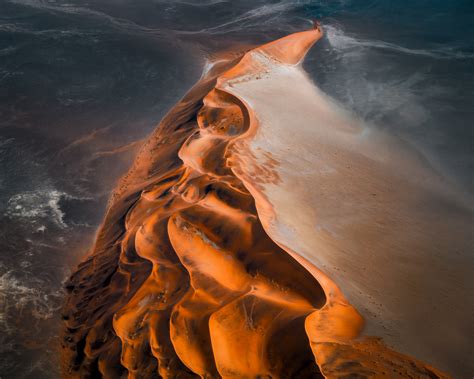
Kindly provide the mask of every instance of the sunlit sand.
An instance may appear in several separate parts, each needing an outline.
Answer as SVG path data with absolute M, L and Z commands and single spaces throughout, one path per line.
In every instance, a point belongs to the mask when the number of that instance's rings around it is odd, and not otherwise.
M 420 156 L 400 142 L 372 130 L 325 95 L 308 78 L 300 65 L 308 49 L 323 35 L 318 24 L 313 30 L 297 33 L 247 52 L 242 58 L 220 61 L 206 71 L 198 84 L 168 114 L 142 148 L 133 166 L 118 185 L 94 247 L 68 283 L 69 296 L 64 311 L 63 371 L 73 377 L 96 371 L 107 377 L 149 378 L 157 373 L 163 378 L 194 377 L 254 378 L 259 377 L 339 377 L 344 375 L 418 377 L 443 377 L 456 371 L 456 351 L 469 348 L 470 317 L 463 313 L 462 279 L 468 229 L 471 213 L 453 200 L 452 193 Z

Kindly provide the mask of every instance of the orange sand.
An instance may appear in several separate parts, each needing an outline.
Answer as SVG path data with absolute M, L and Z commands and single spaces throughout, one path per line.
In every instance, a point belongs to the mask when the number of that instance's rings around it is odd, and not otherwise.
M 241 180 L 243 163 L 235 153 L 234 144 L 242 144 L 255 133 L 258 122 L 250 106 L 221 88 L 229 79 L 262 74 L 262 66 L 251 56 L 257 52 L 285 64 L 295 65 L 302 60 L 306 52 L 322 33 L 318 26 L 313 30 L 294 34 L 246 53 L 240 60 L 217 63 L 168 114 L 142 148 L 133 166 L 117 187 L 91 253 L 79 266 L 67 284 L 68 296 L 63 311 L 64 326 L 62 352 L 64 377 L 81 377 L 178 378 L 183 377 L 222 378 L 300 378 L 357 376 L 364 377 L 444 377 L 441 373 L 413 359 L 390 350 L 376 339 L 357 339 L 363 326 L 362 317 L 347 301 L 336 285 L 311 263 L 287 247 L 278 245 L 265 233 L 267 216 L 272 210 L 270 204 L 265 210 L 265 199 L 254 199 L 250 182 Z M 271 168 L 277 164 L 267 155 L 265 165 L 250 167 L 259 183 L 278 183 L 280 179 Z

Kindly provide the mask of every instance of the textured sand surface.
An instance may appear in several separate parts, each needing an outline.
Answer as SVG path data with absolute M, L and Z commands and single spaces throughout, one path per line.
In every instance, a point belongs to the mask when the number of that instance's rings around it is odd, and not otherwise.
M 406 232 L 415 228 L 411 210 L 421 187 L 389 171 L 412 159 L 407 152 L 395 165 L 392 151 L 372 148 L 373 143 L 364 138 L 364 128 L 320 94 L 298 65 L 309 48 L 322 34 L 318 26 L 249 51 L 239 59 L 218 62 L 167 115 L 143 147 L 130 171 L 119 183 L 91 253 L 77 269 L 67 285 L 69 293 L 64 309 L 63 370 L 65 377 L 128 377 L 132 378 L 221 377 L 234 378 L 279 377 L 445 377 L 440 371 L 385 346 L 391 332 L 397 335 L 389 342 L 401 351 L 437 362 L 420 349 L 407 349 L 413 319 L 397 324 L 392 319 L 397 316 L 403 322 L 411 306 L 400 300 L 423 295 L 417 283 L 405 283 L 406 276 L 386 265 L 398 259 L 391 241 L 396 240 L 400 249 L 420 240 Z M 395 218 L 394 235 L 379 236 L 385 221 L 379 215 L 389 212 L 388 222 Z M 384 269 L 385 279 L 363 271 L 374 264 Z M 365 317 L 369 334 L 384 337 L 384 341 L 362 335 Z M 388 247 L 377 259 L 372 256 L 384 242 Z M 402 200 L 408 209 L 391 209 Z M 411 168 L 421 176 L 423 164 Z M 401 192 L 393 192 L 393 185 L 405 186 Z M 433 291 L 431 279 L 422 291 Z M 371 316 L 387 317 L 378 324 Z M 386 321 L 389 332 L 382 331 Z M 382 311 L 371 306 L 387 307 Z
M 219 80 L 218 86 L 240 98 L 255 115 L 255 134 L 234 146 L 235 158 L 239 163 L 235 170 L 257 200 L 257 208 L 270 237 L 280 245 L 289 248 L 312 263 L 335 281 L 345 295 L 366 320 L 365 334 L 383 337 L 384 341 L 402 351 L 437 365 L 456 375 L 468 376 L 472 369 L 472 322 L 474 302 L 460 294 L 473 292 L 471 247 L 472 243 L 472 212 L 423 160 L 417 153 L 393 138 L 372 130 L 347 112 L 314 86 L 299 65 L 294 65 L 302 56 L 294 56 L 292 36 L 253 52 L 232 71 Z M 279 180 L 268 181 L 260 175 L 260 170 Z M 286 51 L 288 41 L 292 46 Z

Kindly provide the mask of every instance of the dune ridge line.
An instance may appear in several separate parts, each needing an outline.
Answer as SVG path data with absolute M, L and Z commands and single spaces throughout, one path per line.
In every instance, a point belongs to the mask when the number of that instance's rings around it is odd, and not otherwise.
M 278 214 L 262 189 L 268 184 L 279 185 L 278 161 L 268 154 L 264 156 L 265 164 L 260 164 L 248 145 L 259 129 L 259 117 L 244 97 L 239 97 L 232 89 L 238 82 L 256 80 L 265 75 L 269 62 L 279 68 L 299 65 L 308 50 L 323 34 L 318 23 L 314 29 L 294 34 L 253 49 L 234 59 L 219 60 L 166 116 L 141 149 L 131 169 L 120 181 L 111 199 L 107 213 L 90 253 L 74 272 L 66 286 L 68 293 L 63 310 L 62 361 L 64 377 L 180 378 L 184 377 L 221 378 L 309 378 L 360 375 L 364 377 L 446 377 L 430 366 L 387 348 L 380 339 L 361 337 L 364 322 L 362 316 L 346 299 L 337 285 L 309 260 L 273 236 L 271 224 Z

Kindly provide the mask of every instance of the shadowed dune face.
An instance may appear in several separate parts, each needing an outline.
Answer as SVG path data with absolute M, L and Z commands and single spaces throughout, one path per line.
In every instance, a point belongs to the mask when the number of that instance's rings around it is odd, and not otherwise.
M 294 376 L 315 377 L 320 375 L 305 332 L 305 318 L 325 303 L 324 291 L 314 277 L 267 236 L 258 217 L 253 198 L 227 164 L 227 149 L 234 139 L 246 132 L 249 124 L 247 111 L 239 100 L 213 88 L 216 79 L 206 78 L 167 116 L 138 157 L 135 165 L 118 188 L 92 254 L 78 269 L 68 284 L 70 295 L 64 310 L 65 330 L 63 351 L 65 376 L 101 374 L 116 377 L 128 373 L 129 377 L 220 377 Z
M 280 378 L 362 376 L 442 377 L 440 373 L 415 360 L 392 351 L 375 339 L 356 340 L 363 325 L 361 316 L 346 300 L 336 285 L 307 259 L 281 241 L 277 244 L 266 231 L 275 211 L 263 192 L 265 185 L 279 185 L 282 180 L 276 168 L 278 163 L 271 154 L 265 155 L 263 165 L 250 150 L 249 142 L 257 134 L 258 120 L 252 106 L 225 88 L 231 79 L 246 80 L 246 75 L 265 75 L 265 67 L 260 59 L 263 55 L 282 67 L 297 65 L 310 47 L 322 34 L 318 28 L 307 32 L 298 33 L 246 53 L 240 60 L 217 63 L 196 86 L 169 113 L 143 147 L 130 171 L 119 183 L 91 254 L 79 266 L 67 285 L 69 294 L 63 310 L 64 327 L 62 351 L 64 377 L 119 377 L 140 378 L 218 377 L 237 378 L 275 377 Z

